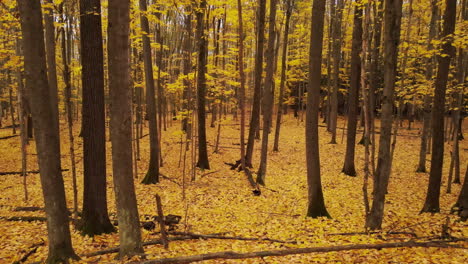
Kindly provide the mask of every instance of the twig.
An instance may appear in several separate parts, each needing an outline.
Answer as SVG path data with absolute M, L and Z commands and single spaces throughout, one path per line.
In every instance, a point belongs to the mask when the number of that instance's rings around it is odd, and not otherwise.
M 215 171 L 209 172 L 201 175 L 200 178 L 202 178 L 208 175 L 213 174 L 219 172 L 219 170 L 217 170 Z
M 354 232 L 340 233 L 336 233 L 326 234 L 330 236 L 341 235 L 362 235 L 377 234 L 394 235 L 401 234 L 405 235 L 409 235 L 416 238 L 418 237 L 415 233 L 411 232 L 395 232 L 391 231 L 387 232 L 379 232 L 375 231 L 377 232 Z
M 20 260 L 13 262 L 13 264 L 17 264 L 25 262 L 29 257 L 30 256 L 36 252 L 39 247 L 45 245 L 45 243 L 43 240 L 42 242 L 34 244 L 29 248 L 33 248 L 23 256 Z
M 353 250 L 368 249 L 399 248 L 405 247 L 409 248 L 418 247 L 455 248 L 466 249 L 466 247 L 450 244 L 447 242 L 467 241 L 468 238 L 449 241 L 440 241 L 418 242 L 413 241 L 376 244 L 355 244 L 338 246 L 324 247 L 298 248 L 280 250 L 262 251 L 244 253 L 240 253 L 229 251 L 203 254 L 190 256 L 167 258 L 137 262 L 130 262 L 133 263 L 148 264 L 187 263 L 216 259 L 239 259 L 254 258 L 272 256 L 284 256 L 298 254 L 304 254 L 322 252 L 332 252 Z
M 0 175 L 6 175 L 21 174 L 24 172 L 20 171 L 8 171 L 6 172 L 0 172 Z M 39 170 L 35 170 L 31 171 L 28 171 L 27 174 L 38 174 L 39 172 Z M 62 171 L 68 171 L 68 169 L 62 169 Z

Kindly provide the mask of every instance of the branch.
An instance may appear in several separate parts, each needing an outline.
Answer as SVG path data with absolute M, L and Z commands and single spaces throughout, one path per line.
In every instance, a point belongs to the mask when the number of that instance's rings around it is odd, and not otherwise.
M 400 248 L 405 247 L 409 248 L 418 247 L 455 248 L 467 249 L 466 247 L 450 244 L 447 242 L 468 241 L 467 237 L 462 239 L 443 241 L 443 240 L 424 242 L 416 242 L 414 241 L 378 244 L 355 244 L 338 246 L 324 247 L 300 248 L 287 249 L 281 250 L 261 251 L 244 253 L 240 253 L 229 251 L 181 257 L 167 258 L 137 262 L 129 262 L 132 263 L 148 264 L 187 263 L 216 259 L 241 259 L 262 257 L 275 256 L 284 256 L 296 254 L 302 254 L 322 252 L 332 252 L 353 250 L 366 249 Z
M 6 172 L 0 172 L 0 175 L 8 175 L 21 174 L 24 172 L 20 171 L 8 171 Z M 34 170 L 30 171 L 27 171 L 27 174 L 36 174 L 40 173 L 39 170 Z M 62 169 L 62 173 L 64 171 L 68 171 L 68 169 Z

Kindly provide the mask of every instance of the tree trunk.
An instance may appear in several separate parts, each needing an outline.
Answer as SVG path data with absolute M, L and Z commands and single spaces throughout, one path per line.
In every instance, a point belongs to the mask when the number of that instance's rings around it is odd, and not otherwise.
M 265 24 L 266 0 L 258 0 L 257 27 L 257 42 L 255 59 L 254 80 L 254 92 L 253 99 L 251 116 L 249 128 L 249 132 L 246 153 L 246 166 L 252 167 L 252 160 L 254 148 L 255 135 L 259 125 L 260 116 L 261 90 L 262 75 L 263 69 L 263 55 L 264 43 L 265 35 L 264 37 Z
M 48 254 L 47 263 L 52 263 L 65 262 L 70 258 L 78 259 L 72 247 L 70 233 L 63 178 L 61 173 L 60 150 L 60 141 L 58 129 L 54 122 L 54 112 L 50 106 L 51 98 L 46 71 L 45 51 L 41 7 L 39 1 L 17 1 L 19 9 L 23 40 L 24 54 L 24 62 L 26 77 L 26 90 L 31 101 L 31 109 L 34 114 L 33 118 L 35 126 L 36 145 L 38 157 L 41 183 L 44 199 L 47 222 L 49 252 Z
M 390 146 L 393 116 L 392 118 L 394 93 L 396 78 L 396 70 L 398 54 L 398 48 L 400 37 L 401 20 L 402 0 L 386 0 L 384 10 L 384 77 L 384 87 L 382 103 L 381 132 L 379 146 L 379 153 L 377 167 L 374 177 L 374 183 L 373 200 L 371 210 L 366 219 L 366 227 L 373 230 L 381 228 L 383 217 L 386 191 L 391 169 L 390 166 Z
M 306 149 L 307 171 L 308 193 L 308 207 L 307 216 L 315 218 L 320 217 L 330 217 L 325 206 L 321 183 L 319 146 L 318 129 L 318 112 L 320 97 L 321 69 L 323 33 L 325 6 L 326 1 L 318 0 L 314 0 L 312 8 L 311 31 L 310 40 L 309 63 L 308 95 L 307 100 L 306 131 Z
M 468 218 L 468 165 L 465 174 L 464 182 L 457 201 L 453 208 L 457 208 L 458 212 L 458 214 L 460 217 L 462 221 L 466 221 Z
M 206 8 L 206 0 L 201 0 L 200 5 L 196 12 L 197 22 L 197 31 L 196 31 L 198 43 L 198 62 L 197 85 L 197 103 L 198 107 L 197 111 L 198 115 L 198 142 L 199 146 L 197 167 L 201 169 L 210 169 L 207 147 L 206 136 L 206 117 L 205 110 L 206 84 L 207 58 L 207 37 L 204 32 L 204 20 Z
M 357 0 L 356 3 L 359 4 L 355 7 L 354 16 L 354 23 L 351 56 L 351 70 L 349 94 L 348 107 L 348 122 L 347 131 L 346 152 L 344 166 L 342 172 L 349 176 L 356 176 L 355 163 L 354 165 L 355 151 L 357 118 L 359 95 L 360 71 L 360 53 L 362 49 L 362 13 L 361 0 Z
M 57 122 L 57 127 L 59 127 L 58 97 L 57 73 L 56 68 L 55 46 L 54 15 L 53 0 L 46 0 L 47 4 L 52 5 L 50 8 L 46 8 L 48 12 L 44 13 L 45 40 L 46 55 L 47 67 L 47 72 L 50 92 L 51 100 L 50 102 L 53 109 L 54 117 L 54 122 Z
M 120 248 L 119 256 L 121 257 L 134 255 L 143 253 L 139 224 L 139 218 L 133 178 L 132 157 L 131 105 L 130 72 L 129 57 L 130 53 L 129 34 L 130 16 L 129 18 L 130 7 L 128 1 L 109 0 L 109 9 L 108 40 L 108 66 L 110 98 L 110 125 L 111 131 L 114 189 L 116 200 L 119 226 Z
M 147 111 L 149 123 L 150 153 L 150 160 L 147 173 L 142 181 L 143 184 L 154 184 L 159 182 L 159 141 L 156 114 L 156 103 L 152 61 L 149 34 L 149 26 L 148 19 L 144 13 L 147 11 L 147 0 L 139 0 L 140 8 L 142 12 L 140 19 L 141 27 L 144 34 L 142 34 L 143 44 L 143 54 L 145 77 Z
M 276 36 L 275 32 L 276 14 L 276 0 L 270 0 L 269 27 L 268 40 L 268 44 L 265 56 L 267 57 L 266 68 L 265 86 L 263 93 L 263 104 L 262 108 L 263 112 L 263 123 L 262 138 L 260 164 L 256 181 L 258 184 L 265 185 L 265 179 L 267 168 L 268 141 L 270 128 L 271 128 L 273 100 L 274 80 L 274 69 L 276 56 L 274 55 L 275 49 L 275 40 Z
M 333 28 L 332 33 L 333 43 L 332 47 L 333 47 L 332 55 L 333 61 L 333 73 L 332 77 L 333 89 L 331 96 L 331 104 L 330 119 L 329 121 L 331 134 L 332 132 L 331 144 L 336 144 L 337 127 L 338 107 L 338 93 L 340 85 L 340 78 L 339 78 L 341 51 L 341 27 L 344 4 L 344 0 L 338 0 L 336 5 L 334 17 L 334 22 L 332 26 Z
M 444 118 L 445 96 L 451 58 L 455 55 L 455 49 L 452 45 L 453 39 L 452 35 L 455 29 L 456 9 L 456 0 L 446 0 L 446 8 L 444 16 L 444 23 L 441 38 L 445 40 L 442 46 L 442 55 L 438 55 L 438 65 L 439 63 L 435 84 L 435 88 L 434 101 L 432 111 L 432 152 L 430 173 L 428 189 L 424 206 L 421 212 L 439 212 L 440 210 L 439 203 L 443 161 L 444 147 L 444 133 L 443 129 L 444 125 Z
M 286 15 L 285 28 L 283 40 L 282 55 L 282 64 L 281 73 L 280 88 L 278 102 L 277 114 L 275 134 L 274 142 L 273 151 L 279 151 L 279 139 L 281 123 L 283 110 L 284 100 L 284 91 L 286 80 L 286 76 L 288 44 L 290 20 L 293 7 L 294 3 L 294 0 L 287 0 L 286 5 Z
M 104 84 L 104 73 L 101 16 L 101 9 L 100 0 L 80 0 L 80 35 L 82 70 L 82 125 L 83 147 L 84 183 L 83 196 L 83 209 L 82 222 L 80 227 L 82 234 L 92 236 L 104 233 L 109 233 L 115 230 L 109 219 L 107 208 L 106 181 L 106 153 Z M 71 103 L 67 103 L 68 109 L 69 122 L 72 122 L 71 109 Z M 66 93 L 71 95 L 71 90 Z
M 430 91 L 426 91 L 424 98 L 423 109 L 424 114 L 423 117 L 423 126 L 421 136 L 421 142 L 417 172 L 426 172 L 426 159 L 428 139 L 430 127 L 431 111 L 431 104 L 432 100 Z M 429 27 L 428 50 L 433 50 L 432 40 L 436 37 L 436 29 L 439 19 L 439 15 L 438 0 L 432 0 L 431 3 L 431 19 Z M 433 70 L 435 62 L 434 57 L 431 57 L 426 60 L 426 79 L 428 82 L 432 80 L 433 76 Z

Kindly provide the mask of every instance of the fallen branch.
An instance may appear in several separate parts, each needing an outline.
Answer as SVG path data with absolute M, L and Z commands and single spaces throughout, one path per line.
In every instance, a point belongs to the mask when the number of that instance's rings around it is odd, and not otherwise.
M 280 250 L 262 251 L 243 253 L 239 253 L 230 251 L 211 253 L 189 256 L 167 258 L 137 262 L 129 262 L 131 263 L 150 264 L 185 263 L 189 263 L 207 260 L 218 259 L 240 259 L 264 257 L 275 256 L 284 256 L 298 254 L 303 254 L 323 252 L 332 252 L 353 250 L 368 249 L 400 248 L 404 247 L 408 248 L 419 247 L 454 248 L 466 249 L 468 248 L 458 245 L 448 244 L 449 242 L 468 241 L 468 238 L 445 241 L 444 240 L 424 242 L 417 242 L 413 241 L 377 244 L 355 244 L 338 246 L 324 247 L 298 248 Z
M 171 232 L 168 234 L 177 235 L 182 235 L 175 237 L 168 237 L 167 240 L 170 241 L 177 241 L 199 239 L 224 239 L 237 240 L 260 241 L 265 241 L 281 243 L 290 243 L 292 244 L 297 242 L 293 241 L 285 241 L 266 238 L 251 238 L 239 237 L 231 236 L 233 237 L 224 236 L 217 234 L 210 234 L 206 235 L 190 233 L 176 232 Z M 82 255 L 85 257 L 90 257 L 107 254 L 115 253 L 119 253 L 119 247 L 115 247 L 107 249 L 98 251 Z M 156 240 L 151 240 L 146 242 L 142 242 L 143 246 L 154 245 L 160 244 L 163 245 L 163 239 L 158 239 Z
M 208 235 L 192 233 L 178 232 L 170 232 L 170 234 L 174 235 L 189 236 L 195 239 L 219 239 L 234 240 L 255 241 L 267 241 L 271 242 L 282 243 L 297 244 L 297 241 L 287 241 L 268 238 L 251 238 L 247 237 L 231 236 L 224 236 L 216 234 L 208 234 Z
M 20 174 L 24 173 L 21 171 L 8 171 L 6 172 L 0 172 L 0 175 L 10 175 Z M 27 171 L 27 174 L 38 174 L 39 172 L 39 170 L 35 170 L 31 171 Z M 68 169 L 62 169 L 62 173 L 64 171 L 68 171 Z
M 416 238 L 418 237 L 415 233 L 411 232 L 394 232 L 391 231 L 387 232 L 358 232 L 340 233 L 336 233 L 326 234 L 330 236 L 343 235 L 364 235 L 375 234 L 394 235 L 409 235 Z
M 39 221 L 45 222 L 47 220 L 46 217 L 27 216 L 17 217 L 8 217 L 0 216 L 0 220 L 11 221 L 24 221 L 28 222 Z
M 202 178 L 208 175 L 213 174 L 219 172 L 219 170 L 217 170 L 215 171 L 209 172 L 201 175 L 200 178 Z
M 0 137 L 0 140 L 7 139 L 19 136 L 17 135 L 12 135 L 8 136 Z
M 45 245 L 44 241 L 42 241 L 42 242 L 34 244 L 29 248 L 33 248 L 23 256 L 20 260 L 13 262 L 13 264 L 18 264 L 26 262 L 26 261 L 32 254 L 36 253 L 37 249 L 41 246 Z

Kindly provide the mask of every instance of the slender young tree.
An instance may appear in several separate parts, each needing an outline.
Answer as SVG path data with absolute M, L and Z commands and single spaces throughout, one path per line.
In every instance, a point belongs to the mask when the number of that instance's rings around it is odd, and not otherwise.
M 288 44 L 289 34 L 290 20 L 294 4 L 294 0 L 286 0 L 286 17 L 284 34 L 283 38 L 282 55 L 281 78 L 280 83 L 280 88 L 278 100 L 277 114 L 274 143 L 273 151 L 279 151 L 279 140 L 281 123 L 283 110 L 284 98 L 284 91 L 286 80 L 286 74 L 288 50 Z
M 108 29 L 108 70 L 110 97 L 110 122 L 112 150 L 114 189 L 116 199 L 120 241 L 119 252 L 119 257 L 130 256 L 143 253 L 137 204 L 133 179 L 132 175 L 133 171 L 132 164 L 132 135 L 131 124 L 132 120 L 131 111 L 130 68 L 129 62 L 130 50 L 129 34 L 130 20 L 130 1 L 109 0 L 108 8 L 109 12 Z
M 455 49 L 453 45 L 453 34 L 455 29 L 456 13 L 456 0 L 446 0 L 446 7 L 444 15 L 444 21 L 443 30 L 441 35 L 442 43 L 442 52 L 438 57 L 438 69 L 435 82 L 435 88 L 434 101 L 432 109 L 432 149 L 431 164 L 429 182 L 425 203 L 421 212 L 440 212 L 439 202 L 442 174 L 444 147 L 444 114 L 446 89 L 451 58 L 455 55 Z
M 430 128 L 431 116 L 431 103 L 432 101 L 431 94 L 428 90 L 424 96 L 423 111 L 424 112 L 423 119 L 423 126 L 421 136 L 421 141 L 419 159 L 418 166 L 416 172 L 426 172 L 426 158 L 428 141 L 428 137 Z M 431 19 L 429 27 L 428 50 L 433 50 L 433 46 L 432 41 L 436 36 L 436 28 L 438 23 L 439 17 L 439 13 L 438 0 L 431 0 Z M 428 82 L 432 80 L 433 76 L 433 70 L 435 62 L 434 57 L 432 56 L 426 59 L 426 79 Z
M 82 112 L 83 159 L 84 173 L 83 206 L 82 222 L 80 228 L 83 234 L 92 236 L 100 234 L 113 232 L 114 228 L 109 219 L 107 208 L 106 181 L 106 152 L 104 87 L 104 66 L 100 0 L 80 0 L 80 36 L 81 52 L 82 74 L 82 101 L 83 105 Z
M 36 146 L 38 157 L 40 176 L 45 206 L 45 212 L 47 217 L 48 245 L 49 249 L 47 263 L 56 263 L 67 262 L 69 258 L 78 259 L 72 247 L 63 178 L 61 172 L 60 149 L 60 141 L 58 129 L 54 120 L 54 112 L 50 104 L 51 98 L 47 77 L 46 56 L 44 42 L 44 34 L 40 1 L 18 1 L 24 51 L 24 60 L 26 83 L 26 90 L 30 99 L 31 107 L 35 129 Z
M 198 42 L 198 61 L 197 84 L 198 128 L 198 143 L 199 145 L 197 167 L 204 169 L 210 169 L 207 147 L 206 136 L 206 115 L 205 111 L 206 91 L 206 77 L 205 75 L 207 71 L 207 38 L 204 32 L 205 16 L 207 2 L 205 0 L 201 0 L 200 5 L 196 11 L 197 25 L 196 34 Z
M 140 20 L 142 30 L 144 70 L 145 74 L 146 94 L 147 112 L 149 123 L 150 153 L 150 160 L 147 173 L 142 182 L 144 184 L 154 184 L 159 182 L 159 169 L 158 132 L 156 116 L 156 106 L 155 91 L 152 62 L 151 49 L 149 35 L 149 23 L 146 15 L 147 9 L 147 0 L 139 0 L 141 13 Z
M 307 171 L 308 193 L 308 207 L 307 216 L 315 218 L 318 217 L 330 217 L 325 205 L 321 183 L 319 146 L 318 127 L 318 115 L 320 96 L 322 49 L 325 6 L 326 1 L 320 0 L 314 0 L 312 8 L 311 31 L 310 40 L 309 63 L 309 71 L 307 104 L 306 125 L 306 149 Z
M 252 167 L 252 160 L 254 148 L 255 134 L 259 126 L 260 114 L 261 92 L 261 86 L 263 67 L 263 58 L 264 42 L 265 38 L 264 34 L 265 26 L 266 0 L 258 0 L 257 27 L 257 39 L 255 60 L 254 79 L 254 90 L 252 110 L 250 122 L 249 126 L 249 130 L 246 153 L 246 166 Z
M 331 133 L 332 133 L 331 144 L 336 144 L 337 127 L 338 107 L 338 92 L 340 84 L 339 72 L 340 68 L 341 54 L 341 34 L 342 20 L 344 5 L 344 0 L 338 0 L 336 4 L 335 13 L 330 15 L 334 16 L 333 23 L 331 26 L 333 28 L 332 33 L 333 43 L 332 47 L 333 49 L 332 53 L 333 63 L 333 71 L 332 80 L 333 88 L 331 96 L 331 108 L 329 121 Z
M 237 0 L 238 16 L 239 28 L 238 26 L 239 44 L 239 56 L 238 54 L 239 62 L 239 74 L 240 78 L 239 101 L 239 107 L 241 112 L 240 129 L 240 134 L 241 164 L 242 168 L 245 168 L 245 83 L 244 62 L 243 58 L 244 54 L 244 41 L 243 24 L 242 9 L 242 5 L 241 0 Z
M 354 21 L 351 56 L 351 65 L 350 84 L 348 102 L 348 116 L 347 133 L 346 150 L 344 166 L 342 172 L 349 176 L 356 176 L 355 163 L 356 128 L 357 124 L 359 95 L 361 64 L 360 59 L 360 55 L 362 48 L 362 11 L 361 0 L 356 0 L 356 4 L 354 12 Z
M 274 54 L 276 33 L 275 35 L 276 5 L 276 0 L 270 0 L 269 26 L 268 39 L 268 44 L 265 56 L 267 59 L 265 83 L 263 95 L 263 125 L 261 151 L 260 164 L 256 181 L 258 184 L 265 185 L 265 179 L 267 167 L 268 141 L 272 118 L 273 97 L 274 83 L 274 68 L 276 56 Z
M 384 15 L 384 57 L 386 58 L 384 62 L 384 84 L 382 108 L 381 127 L 381 132 L 379 146 L 378 162 L 374 178 L 373 200 L 371 209 L 366 219 L 366 227 L 372 229 L 380 229 L 382 223 L 384 210 L 385 198 L 391 169 L 390 164 L 390 144 L 393 118 L 392 114 L 393 112 L 394 94 L 396 78 L 396 72 L 398 53 L 398 47 L 400 39 L 402 0 L 385 0 Z

